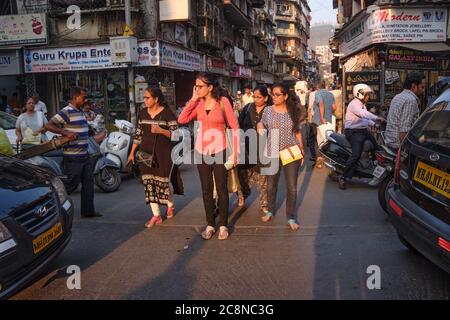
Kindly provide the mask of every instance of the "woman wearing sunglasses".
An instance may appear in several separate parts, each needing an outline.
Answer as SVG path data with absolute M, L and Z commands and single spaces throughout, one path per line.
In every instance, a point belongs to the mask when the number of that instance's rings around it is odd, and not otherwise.
M 275 212 L 276 206 L 276 200 L 279 178 L 282 169 L 285 177 L 287 199 L 286 200 L 286 215 L 289 227 L 295 231 L 299 229 L 296 215 L 297 181 L 299 168 L 304 163 L 304 152 L 302 136 L 300 129 L 300 115 L 296 103 L 295 97 L 288 87 L 282 84 L 275 84 L 272 91 L 273 106 L 269 106 L 265 108 L 261 121 L 258 125 L 258 132 L 263 135 L 264 129 L 268 129 L 267 151 L 267 155 L 272 158 L 280 158 L 279 167 L 276 173 L 267 176 L 268 210 L 262 218 L 262 221 L 267 222 L 271 220 Z M 292 154 L 292 159 L 287 159 L 285 164 L 282 163 L 281 154 Z M 276 144 L 272 145 L 272 141 L 278 141 L 278 148 L 276 148 Z
M 215 181 L 218 197 L 219 225 L 219 240 L 224 240 L 228 238 L 229 234 L 227 226 L 228 222 L 229 199 L 228 190 L 228 173 L 224 163 L 234 166 L 237 164 L 239 143 L 237 134 L 238 122 L 228 98 L 224 97 L 216 77 L 209 74 L 200 73 L 196 78 L 192 97 L 178 118 L 179 124 L 186 124 L 196 119 L 198 127 L 195 145 L 196 158 L 200 157 L 202 162 L 198 164 L 207 223 L 207 227 L 202 233 L 202 238 L 209 241 L 216 231 L 215 201 L 213 197 L 214 180 Z M 228 160 L 226 156 L 227 144 L 225 130 L 226 126 L 233 129 L 232 150 Z

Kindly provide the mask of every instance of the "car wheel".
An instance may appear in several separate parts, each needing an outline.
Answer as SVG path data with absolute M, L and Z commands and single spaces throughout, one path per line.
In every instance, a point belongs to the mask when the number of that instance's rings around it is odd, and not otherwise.
M 410 244 L 398 231 L 397 234 L 397 235 L 401 243 L 412 252 L 416 254 L 419 254 L 419 251 Z

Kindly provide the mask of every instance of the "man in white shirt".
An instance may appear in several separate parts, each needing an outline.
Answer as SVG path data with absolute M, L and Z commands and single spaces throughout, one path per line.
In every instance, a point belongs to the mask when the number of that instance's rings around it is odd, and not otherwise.
M 242 108 L 246 106 L 248 103 L 252 103 L 254 102 L 252 90 L 251 86 L 247 85 L 245 88 L 245 93 L 242 98 Z
M 35 111 L 39 111 L 44 113 L 43 114 L 47 117 L 47 108 L 45 103 L 41 101 L 38 93 L 35 93 L 32 97 L 35 103 Z

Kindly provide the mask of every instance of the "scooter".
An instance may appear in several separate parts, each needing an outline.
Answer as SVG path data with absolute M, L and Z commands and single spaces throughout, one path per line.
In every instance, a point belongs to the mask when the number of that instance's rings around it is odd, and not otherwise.
M 115 164 L 119 169 L 120 173 L 130 173 L 130 168 L 131 167 L 127 166 L 128 162 L 128 157 L 132 147 L 133 143 L 133 137 L 135 133 L 135 126 L 131 123 L 127 121 L 123 120 L 115 120 L 115 127 L 120 131 L 111 132 L 107 138 L 102 144 L 102 150 L 107 159 Z
M 93 162 L 94 170 L 94 180 L 98 187 L 105 192 L 114 192 L 120 187 L 121 179 L 118 169 L 115 163 L 114 163 L 101 154 L 99 146 L 93 137 L 90 137 L 88 141 L 88 152 Z M 64 180 L 68 180 L 63 171 L 63 151 L 61 148 L 67 141 L 63 143 L 56 143 L 57 147 L 51 149 L 43 147 L 39 145 L 29 148 L 18 154 L 17 157 L 35 165 L 48 169 L 64 181 Z M 66 137 L 55 137 L 55 143 Z
M 325 166 L 331 170 L 330 175 L 329 175 L 332 180 L 337 182 L 339 178 L 343 173 L 347 161 L 352 153 L 351 145 L 344 134 L 339 134 L 331 131 L 327 133 L 327 139 L 319 146 L 319 150 L 325 160 L 324 161 Z M 370 179 L 367 184 L 374 187 L 379 186 L 381 182 L 385 180 L 389 173 L 386 167 L 383 166 L 378 163 L 377 159 L 372 159 L 371 152 L 375 147 L 369 140 L 366 140 L 364 144 L 363 151 L 356 168 L 354 176 L 356 177 Z

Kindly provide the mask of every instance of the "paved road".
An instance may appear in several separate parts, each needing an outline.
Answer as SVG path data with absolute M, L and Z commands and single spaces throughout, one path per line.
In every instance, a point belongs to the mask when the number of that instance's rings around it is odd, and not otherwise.
M 177 216 L 150 231 L 143 226 L 150 214 L 150 209 L 145 206 L 142 187 L 136 180 L 130 179 L 124 181 L 119 191 L 111 194 L 96 192 L 96 207 L 104 216 L 96 220 L 79 220 L 79 193 L 74 195 L 77 207 L 71 243 L 44 275 L 32 285 L 18 294 L 12 299 L 449 299 L 450 276 L 420 256 L 412 253 L 403 247 L 378 204 L 375 189 L 353 184 L 345 191 L 339 190 L 336 184 L 328 179 L 325 170 L 313 170 L 306 165 L 299 178 L 298 214 L 302 229 L 295 233 L 287 228 L 284 213 L 284 193 L 278 196 L 279 210 L 273 221 L 265 224 L 259 220 L 258 202 L 254 194 L 247 202 L 248 209 L 231 215 L 232 234 L 227 241 L 219 241 L 216 237 L 209 241 L 202 240 L 199 234 L 204 226 L 205 221 L 196 167 L 183 166 L 182 171 L 187 195 L 183 197 L 176 197 Z M 68 290 L 66 284 L 68 277 L 66 270 L 69 265 L 79 265 L 82 271 L 81 290 Z M 366 285 L 369 275 L 365 272 L 371 264 L 381 267 L 381 290 L 369 290 Z M 233 196 L 231 200 L 233 209 L 237 199 Z

